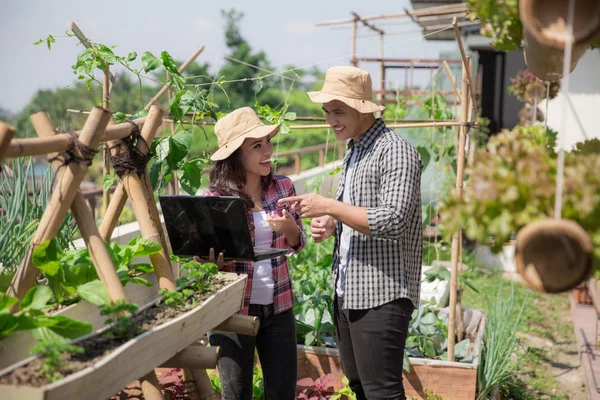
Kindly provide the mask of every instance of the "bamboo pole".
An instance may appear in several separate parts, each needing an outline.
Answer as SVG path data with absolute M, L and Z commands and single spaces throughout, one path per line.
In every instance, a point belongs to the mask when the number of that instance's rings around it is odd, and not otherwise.
M 212 399 L 215 394 L 211 383 L 206 370 L 202 369 L 192 369 L 191 372 L 197 390 L 198 398 L 202 400 L 205 399 Z
M 351 51 L 352 55 L 351 56 L 351 65 L 355 67 L 357 66 L 356 51 L 357 28 L 357 17 L 355 16 L 352 23 L 352 34 Z
M 460 52 L 461 53 L 462 63 L 466 67 L 466 71 L 463 71 L 463 74 L 466 74 L 467 78 L 468 88 L 469 88 L 471 97 L 473 101 L 472 105 L 473 109 L 473 115 L 477 115 L 477 107 L 475 94 L 471 76 L 470 71 L 468 67 L 469 64 L 463 44 L 456 18 L 454 16 L 452 23 L 454 29 L 455 35 Z
M 160 383 L 157 378 L 154 370 L 151 370 L 150 372 L 140 379 L 140 384 L 144 399 L 149 400 L 165 400 L 162 392 Z
M 14 128 L 0 121 L 0 163 L 4 159 L 4 155 L 8 148 L 16 132 Z
M 452 243 L 450 293 L 450 305 L 448 325 L 448 361 L 454 361 L 455 330 L 456 324 L 457 300 L 458 262 L 459 258 L 460 248 L 461 229 L 460 228 L 453 234 Z M 456 186 L 457 195 L 461 198 L 463 186 L 465 158 L 465 146 L 467 131 L 467 123 L 469 99 L 468 78 L 466 73 L 468 62 L 462 65 L 462 80 L 463 88 L 461 98 L 461 120 L 465 123 L 459 129 L 458 144 Z
M 134 213 L 139 224 L 142 237 L 156 242 L 163 248 L 159 253 L 151 255 L 150 258 L 161 289 L 165 289 L 174 290 L 176 287 L 172 268 L 166 247 L 163 247 L 160 222 L 157 218 L 158 212 L 155 213 L 154 209 L 156 205 L 152 191 L 147 192 L 144 182 L 145 176 L 140 177 L 134 172 L 130 172 L 123 176 L 119 185 L 123 185 L 128 198 L 130 199 Z M 151 143 L 158 127 L 163 123 L 161 122 L 163 111 L 159 106 L 153 106 L 150 110 L 145 127 L 142 133 L 142 137 L 147 143 Z M 116 143 L 111 144 L 111 152 L 113 156 L 117 154 L 121 151 L 125 151 L 125 144 L 121 143 L 119 146 L 115 147 Z M 140 140 L 138 143 L 138 149 L 143 149 L 147 150 Z M 107 218 L 118 218 L 118 214 L 115 216 L 107 216 Z
M 109 71 L 109 66 L 106 62 L 105 65 L 102 88 L 103 90 L 103 108 L 110 111 L 110 104 L 109 100 L 112 84 L 115 80 L 115 76 Z M 74 21 L 70 26 L 71 30 L 84 46 L 89 49 L 92 45 Z M 103 178 L 110 173 L 110 158 L 103 152 Z M 109 191 L 103 189 L 103 197 L 102 208 L 105 212 L 110 199 L 110 195 Z
M 385 124 L 389 128 L 411 128 L 434 127 L 446 127 L 461 126 L 461 121 L 455 121 L 441 120 L 439 121 L 420 122 L 414 123 L 397 123 Z M 293 125 L 289 127 L 292 129 L 309 129 L 330 128 L 329 124 L 312 124 L 310 125 Z
M 91 260 L 96 270 L 98 276 L 105 286 L 112 302 L 120 300 L 127 300 L 123 287 L 118 276 L 110 255 L 100 235 L 97 227 L 89 204 L 85 199 L 80 189 L 78 189 L 71 206 L 71 210 L 83 238 L 88 248 Z M 46 113 L 41 111 L 30 116 L 30 119 L 35 130 L 39 136 L 48 137 L 56 134 Z M 65 169 L 60 168 L 64 163 L 60 160 L 53 160 L 51 165 L 56 175 L 56 179 L 59 179 Z M 47 158 L 52 158 L 58 155 L 58 153 L 50 153 Z
M 13 139 L 9 144 L 5 154 L 6 158 L 11 158 L 29 156 L 45 155 L 52 152 L 64 152 L 72 148 L 74 143 L 73 136 L 62 132 L 51 137 L 41 137 L 22 139 Z M 131 124 L 127 123 L 122 123 L 109 126 L 102 134 L 101 138 L 101 142 L 121 139 L 130 135 L 132 130 Z M 146 117 L 134 120 L 137 125 L 141 126 L 145 125 Z M 75 133 L 81 135 L 81 130 Z M 90 114 L 88 111 L 84 114 Z
M 200 345 L 196 345 L 192 344 L 184 349 L 168 360 L 161 364 L 160 368 L 178 368 L 201 369 L 212 369 L 216 368 L 217 362 L 220 356 L 220 346 L 212 347 L 207 347 Z
M 179 186 L 177 174 L 173 174 L 172 179 L 169 181 L 168 186 L 168 190 L 170 195 L 175 195 L 179 194 L 179 189 L 178 191 Z M 172 136 L 175 132 L 175 126 L 173 121 L 171 121 L 169 125 L 170 127 L 171 134 Z M 170 105 L 172 97 L 171 91 L 168 91 L 167 96 L 168 94 L 168 101 Z M 167 70 L 166 75 L 168 81 L 169 78 L 169 73 Z
M 212 330 L 219 331 L 232 332 L 240 334 L 252 336 L 256 336 L 258 332 L 260 324 L 259 318 L 251 316 L 235 314 L 217 326 Z
M 123 181 L 118 183 L 101 224 L 99 230 L 102 237 L 105 241 L 110 241 L 120 215 L 127 201 L 127 194 L 124 188 Z M 158 105 L 150 108 L 146 121 L 142 129 L 140 134 L 143 141 L 138 141 L 136 148 L 143 154 L 147 154 L 153 139 L 162 123 L 163 110 Z M 158 223 L 160 226 L 160 219 L 155 219 Z M 115 142 L 111 142 L 111 146 L 115 144 Z M 148 143 L 147 147 L 144 143 Z M 149 193 L 153 192 L 150 189 Z M 166 248 L 164 244 L 161 245 Z
M 177 69 L 181 73 L 185 72 L 191 63 L 204 51 L 205 47 L 206 46 L 202 45 Z M 169 87 L 166 83 L 160 90 L 146 105 L 143 109 L 148 109 L 152 104 L 157 104 L 158 100 L 165 94 Z
M 35 283 L 38 273 L 32 261 L 33 251 L 39 244 L 52 239 L 56 236 L 81 183 L 88 167 L 87 165 L 78 163 L 69 163 L 59 178 L 33 238 L 29 249 L 13 279 L 6 293 L 20 300 Z M 99 107 L 95 107 L 86 122 L 79 139 L 82 144 L 90 148 L 96 148 L 101 140 L 102 134 L 111 117 L 110 112 Z

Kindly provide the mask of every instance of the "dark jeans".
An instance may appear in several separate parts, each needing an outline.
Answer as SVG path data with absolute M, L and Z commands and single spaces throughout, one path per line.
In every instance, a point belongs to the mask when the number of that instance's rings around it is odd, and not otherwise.
M 360 310 L 342 310 L 340 299 L 336 297 L 335 306 L 335 318 L 338 343 L 344 372 L 348 379 L 350 388 L 356 393 L 358 400 L 406 400 L 402 379 L 402 373 L 404 350 L 410 320 L 414 308 L 411 301 L 405 298 L 401 298 L 372 309 Z
M 215 331 L 210 334 L 209 339 L 211 346 L 221 346 L 220 358 L 218 362 L 219 373 L 221 380 L 223 400 L 252 400 L 252 394 L 254 353 L 256 348 L 261 364 L 264 380 L 265 400 L 294 400 L 297 377 L 297 355 L 295 321 L 293 311 L 289 310 L 279 314 L 275 314 L 273 305 L 259 305 L 251 304 L 249 308 L 249 315 L 260 317 L 260 327 L 256 337 L 245 335 Z

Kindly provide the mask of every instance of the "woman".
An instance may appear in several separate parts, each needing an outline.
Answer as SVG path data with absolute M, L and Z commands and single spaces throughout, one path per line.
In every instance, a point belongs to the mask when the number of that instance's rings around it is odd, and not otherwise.
M 212 332 L 209 338 L 211 346 L 221 346 L 221 356 L 218 363 L 224 400 L 252 399 L 252 391 L 254 352 L 257 350 L 263 372 L 265 387 L 265 399 L 270 400 L 294 400 L 297 376 L 295 319 L 292 311 L 293 296 L 286 256 L 257 262 L 234 262 L 225 264 L 221 252 L 217 262 L 220 269 L 248 275 L 248 280 L 242 313 L 260 318 L 260 327 L 256 337 L 224 332 Z M 236 110 L 219 120 L 215 127 L 219 148 L 210 158 L 215 162 L 210 171 L 210 186 L 204 195 L 239 196 L 244 200 L 254 246 L 260 248 L 289 248 L 290 253 L 296 253 L 305 246 L 305 238 L 300 217 L 276 204 L 278 199 L 295 195 L 295 189 L 289 178 L 272 174 L 270 162 L 273 150 L 271 139 L 280 130 L 278 125 L 264 125 L 250 107 L 244 107 Z

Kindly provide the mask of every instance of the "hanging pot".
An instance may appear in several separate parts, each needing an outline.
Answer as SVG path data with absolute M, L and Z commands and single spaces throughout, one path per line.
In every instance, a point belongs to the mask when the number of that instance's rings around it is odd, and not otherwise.
M 518 271 L 530 288 L 539 292 L 552 293 L 564 292 L 572 289 L 587 279 L 592 271 L 593 261 L 593 243 L 588 233 L 576 223 L 570 220 L 562 219 L 547 219 L 528 224 L 517 233 L 516 244 L 515 260 Z
M 563 69 L 564 50 L 567 37 L 567 19 L 569 0 L 520 0 L 519 8 L 523 31 L 525 61 L 530 71 L 542 80 L 555 81 L 562 77 Z M 600 0 L 575 0 L 573 32 L 573 43 L 571 57 L 570 72 L 574 69 L 579 59 L 592 44 L 600 39 Z

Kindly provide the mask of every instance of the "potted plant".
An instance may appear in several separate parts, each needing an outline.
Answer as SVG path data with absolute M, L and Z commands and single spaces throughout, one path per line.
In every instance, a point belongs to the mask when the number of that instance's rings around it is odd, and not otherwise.
M 556 186 L 557 155 L 554 151 L 556 134 L 550 131 L 546 132 L 542 126 L 517 127 L 511 131 L 505 130 L 489 139 L 486 149 L 476 150 L 473 166 L 466 169 L 468 178 L 462 198 L 453 194 L 442 204 L 441 219 L 442 230 L 447 234 L 462 226 L 466 236 L 483 244 L 491 244 L 492 250 L 499 251 L 512 235 L 531 222 L 553 217 Z M 600 273 L 600 176 L 596 173 L 600 168 L 600 155 L 597 151 L 600 141 L 593 139 L 580 144 L 572 151 L 565 154 L 562 217 L 577 222 L 592 238 L 595 251 L 594 259 L 595 273 Z

